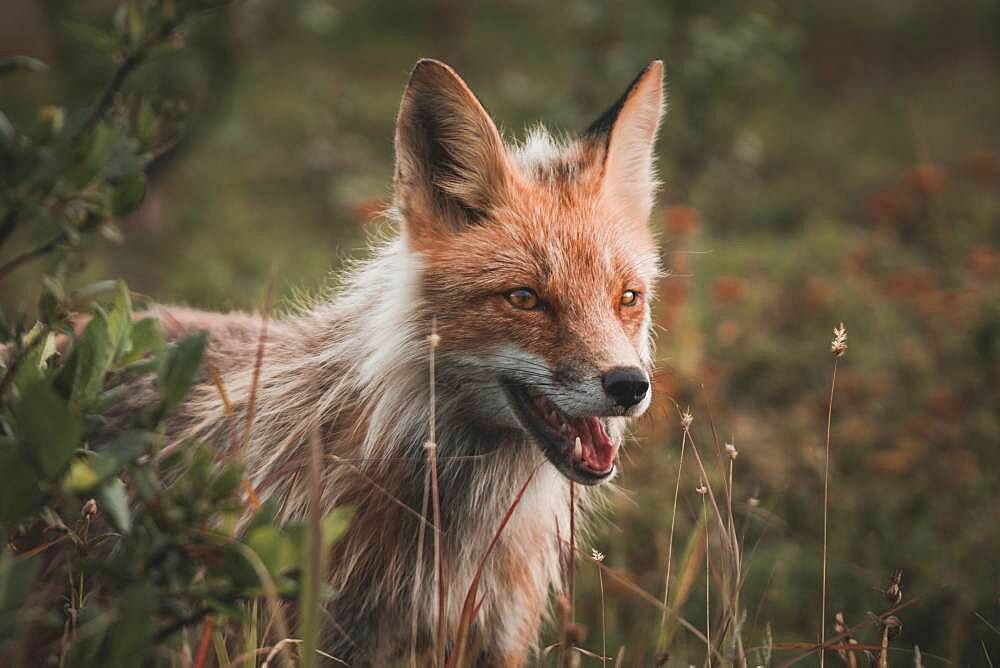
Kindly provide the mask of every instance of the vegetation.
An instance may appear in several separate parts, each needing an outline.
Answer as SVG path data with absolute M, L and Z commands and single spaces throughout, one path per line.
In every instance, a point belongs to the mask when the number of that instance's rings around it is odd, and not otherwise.
M 203 666 L 210 639 L 220 662 L 229 663 L 229 649 L 242 647 L 212 630 L 233 622 L 245 631 L 247 652 L 257 656 L 257 602 L 267 602 L 270 621 L 289 638 L 280 599 L 302 596 L 305 610 L 316 610 L 323 587 L 315 582 L 313 544 L 327 545 L 345 528 L 345 511 L 308 523 L 274 524 L 275 508 L 260 504 L 244 480 L 239 461 L 221 460 L 210 449 L 194 444 L 167 450 L 163 423 L 183 400 L 198 374 L 206 338 L 199 334 L 167 346 L 158 319 L 135 317 L 131 294 L 123 282 L 102 282 L 66 292 L 64 280 L 70 268 L 69 254 L 58 252 L 82 244 L 86 236 L 111 227 L 113 219 L 134 210 L 144 195 L 147 169 L 174 136 L 163 137 L 170 122 L 150 98 L 119 99 L 122 86 L 133 70 L 173 39 L 196 12 L 212 8 L 212 3 L 127 3 L 116 13 L 112 33 L 85 32 L 89 41 L 114 53 L 118 64 L 97 102 L 71 115 L 56 107 L 41 107 L 35 125 L 22 134 L 0 115 L 3 145 L 3 242 L 21 225 L 59 230 L 47 243 L 16 255 L 0 267 L 0 279 L 38 257 L 59 253 L 53 271 L 41 281 L 36 323 L 28 329 L 23 312 L 0 329 L 5 348 L 1 370 L 0 461 L 5 479 L 0 495 L 0 651 L 16 665 L 120 666 L 172 660 L 186 640 L 184 631 L 203 624 L 198 663 Z M 144 409 L 121 411 L 126 385 L 132 390 L 144 379 L 157 393 Z M 305 640 L 305 654 L 315 658 L 317 617 L 302 614 L 299 637 Z M 0 70 L 44 69 L 38 60 L 6 57 Z M 71 317 L 78 304 L 95 299 L 88 318 Z
M 808 3 L 750 6 L 732 1 L 604 4 L 580 0 L 475 7 L 467 3 L 245 3 L 129 2 L 10 4 L 0 30 L 0 52 L 36 55 L 0 60 L 0 286 L 5 354 L 0 417 L 0 520 L 7 546 L 0 561 L 0 651 L 29 666 L 48 656 L 76 665 L 138 664 L 143 659 L 196 665 L 288 657 L 311 634 L 308 614 L 296 629 L 276 603 L 318 591 L 301 587 L 318 522 L 278 528 L 243 483 L 238 461 L 218 462 L 202 447 L 162 453 L 163 424 L 187 390 L 204 343 L 197 338 L 167 346 L 153 321 L 131 318 L 132 300 L 184 301 L 211 307 L 254 306 L 276 273 L 279 298 L 322 287 L 326 272 L 359 245 L 390 183 L 392 121 L 407 68 L 421 55 L 454 62 L 497 118 L 514 131 L 539 118 L 568 130 L 584 127 L 650 56 L 665 58 L 671 102 L 659 151 L 666 188 L 658 218 L 669 275 L 659 288 L 658 404 L 627 451 L 610 521 L 576 551 L 575 600 L 563 605 L 543 643 L 562 640 L 639 665 L 678 665 L 747 656 L 751 665 L 781 664 L 810 653 L 821 636 L 835 647 L 856 641 L 880 658 L 884 638 L 892 665 L 995 665 L 1000 653 L 998 593 L 1000 414 L 1000 15 L 993 3 Z M 116 414 L 117 383 L 141 375 L 157 398 L 145 412 Z M 843 320 L 850 328 L 850 350 L 838 361 L 833 394 L 829 330 Z M 331 541 L 346 518 L 336 515 L 318 531 Z

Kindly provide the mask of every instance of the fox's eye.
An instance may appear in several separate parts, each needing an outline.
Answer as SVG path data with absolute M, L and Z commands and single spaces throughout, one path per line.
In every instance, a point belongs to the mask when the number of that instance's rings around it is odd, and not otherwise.
M 536 308 L 540 302 L 535 292 L 527 288 L 519 288 L 506 293 L 505 296 L 508 302 L 516 308 L 524 310 L 530 310 Z
M 621 306 L 629 307 L 637 305 L 639 301 L 639 292 L 632 290 L 627 290 L 623 292 L 620 301 Z

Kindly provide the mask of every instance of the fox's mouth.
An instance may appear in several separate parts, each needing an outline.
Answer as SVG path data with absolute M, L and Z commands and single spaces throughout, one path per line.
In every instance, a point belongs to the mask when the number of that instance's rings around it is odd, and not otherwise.
M 564 476 L 576 482 L 587 485 L 595 485 L 610 479 L 614 473 L 618 444 L 610 437 L 604 420 L 599 416 L 570 417 L 541 394 L 532 392 L 520 384 L 505 379 L 503 384 L 518 417 L 525 429 L 539 444 L 544 455 Z

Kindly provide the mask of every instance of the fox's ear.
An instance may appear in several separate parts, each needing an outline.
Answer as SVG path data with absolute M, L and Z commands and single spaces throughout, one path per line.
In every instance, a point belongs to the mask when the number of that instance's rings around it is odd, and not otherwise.
M 403 96 L 396 125 L 395 148 L 394 204 L 403 213 L 410 234 L 418 236 L 427 231 L 456 230 L 483 217 L 505 194 L 512 174 L 508 157 L 499 132 L 487 113 L 471 91 L 453 69 L 438 61 L 423 58 L 414 68 Z
M 629 86 L 621 98 L 584 132 L 584 139 L 595 143 L 603 162 L 601 190 L 603 195 L 626 215 L 645 223 L 652 209 L 654 196 L 659 185 L 655 172 L 653 149 L 663 110 L 663 61 L 655 60 L 645 67 Z

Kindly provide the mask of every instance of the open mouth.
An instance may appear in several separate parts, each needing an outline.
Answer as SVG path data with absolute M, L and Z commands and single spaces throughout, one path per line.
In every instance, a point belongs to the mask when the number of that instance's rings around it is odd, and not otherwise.
M 618 446 L 609 435 L 604 420 L 598 416 L 572 417 L 568 416 L 545 397 L 528 391 L 524 386 L 505 380 L 504 385 L 523 426 L 537 441 L 548 460 L 567 478 L 585 485 L 595 485 L 607 480 L 613 475 Z

